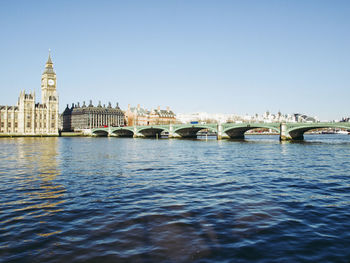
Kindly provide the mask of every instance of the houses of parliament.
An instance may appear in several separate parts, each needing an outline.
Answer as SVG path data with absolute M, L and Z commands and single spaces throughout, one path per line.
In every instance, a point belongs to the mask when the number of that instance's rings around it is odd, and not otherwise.
M 59 113 L 59 100 L 56 88 L 56 74 L 53 67 L 53 63 L 49 52 L 45 68 L 41 78 L 41 103 L 37 103 L 35 92 L 26 93 L 25 90 L 21 91 L 16 106 L 4 106 L 0 105 L 0 137 L 15 136 L 59 136 L 63 132 L 82 132 L 86 130 L 98 127 L 102 127 L 132 125 L 146 125 L 167 124 L 175 122 L 175 114 L 168 108 L 165 110 L 158 109 L 149 111 L 139 108 L 141 107 L 133 108 L 129 107 L 126 115 L 119 107 L 118 102 L 114 108 L 110 102 L 107 107 L 99 102 L 98 106 L 94 106 L 91 100 L 89 105 L 72 104 L 71 108 L 67 107 L 61 115 Z
M 50 53 L 44 71 L 41 78 L 41 103 L 36 103 L 35 91 L 28 94 L 24 91 L 21 91 L 16 106 L 0 106 L 0 135 L 28 135 L 58 136 L 59 126 L 59 104 L 58 95 L 56 89 L 56 74 L 53 68 L 53 64 Z

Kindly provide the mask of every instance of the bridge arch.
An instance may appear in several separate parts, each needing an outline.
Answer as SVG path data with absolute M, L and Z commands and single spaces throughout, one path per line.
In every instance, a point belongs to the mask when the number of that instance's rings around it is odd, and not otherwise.
M 244 133 L 250 130 L 262 128 L 267 129 L 271 129 L 279 133 L 280 133 L 280 131 L 279 127 L 278 127 L 267 125 L 262 124 L 260 125 L 256 123 L 252 124 L 248 124 L 240 125 L 229 126 L 223 129 L 223 132 L 227 134 L 231 139 L 244 139 Z
M 303 140 L 304 138 L 304 133 L 311 130 L 325 128 L 337 128 L 349 130 L 350 129 L 350 125 L 349 124 L 347 125 L 343 123 L 309 123 L 311 124 L 306 124 L 301 126 L 289 127 L 291 128 L 287 129 L 288 138 L 286 139 L 299 140 Z
M 134 135 L 134 134 L 133 130 L 124 128 L 120 128 L 112 130 L 111 134 L 112 136 L 121 137 L 133 137 Z
M 193 125 L 183 126 L 182 124 L 182 126 L 174 128 L 174 132 L 183 138 L 197 138 L 197 133 L 201 130 L 207 129 L 213 132 L 216 132 L 217 134 L 217 128 L 215 128 L 211 125 Z
M 166 128 L 160 127 L 147 126 L 137 130 L 137 132 L 141 134 L 142 135 L 147 138 L 151 138 L 160 137 L 162 132 L 167 131 L 169 131 Z
M 92 131 L 92 133 L 94 136 L 103 137 L 107 137 L 109 134 L 107 130 L 101 129 L 96 129 Z

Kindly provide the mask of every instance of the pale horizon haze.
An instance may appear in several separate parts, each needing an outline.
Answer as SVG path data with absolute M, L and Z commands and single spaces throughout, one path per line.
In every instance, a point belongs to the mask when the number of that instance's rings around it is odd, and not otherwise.
M 60 112 L 69 104 L 92 100 L 95 106 L 99 101 L 107 105 L 109 101 L 115 106 L 117 102 L 124 111 L 130 103 L 133 107 L 139 104 L 148 109 L 168 106 L 176 113 L 205 112 L 212 113 L 229 113 L 241 115 L 263 114 L 267 110 L 273 113 L 302 113 L 317 117 L 321 120 L 338 120 L 344 117 L 350 117 L 349 101 L 350 97 L 350 1 L 300 1 L 205 1 L 103 1 L 0 1 L 0 87 L 1 91 L 0 105 L 15 105 L 21 90 L 25 89 L 27 93 L 36 91 L 36 102 L 40 102 L 40 81 L 48 56 L 49 48 L 57 77 L 57 90 L 59 94 Z

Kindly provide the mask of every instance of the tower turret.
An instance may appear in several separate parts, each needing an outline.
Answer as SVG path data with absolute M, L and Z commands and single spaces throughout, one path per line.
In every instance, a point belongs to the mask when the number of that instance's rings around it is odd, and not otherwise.
M 56 87 L 56 74 L 54 71 L 53 67 L 53 63 L 51 59 L 50 52 L 49 53 L 48 60 L 47 60 L 44 72 L 43 72 L 41 81 L 42 99 L 42 103 L 45 104 L 50 100 L 58 100 L 57 96 Z

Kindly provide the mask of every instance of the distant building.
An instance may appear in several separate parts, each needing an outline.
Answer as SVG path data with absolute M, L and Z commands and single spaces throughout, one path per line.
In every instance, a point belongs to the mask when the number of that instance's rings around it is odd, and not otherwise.
M 306 116 L 308 115 L 302 114 L 297 113 L 292 115 L 295 121 L 298 122 L 308 122 L 310 123 L 317 122 L 317 121 L 316 117 Z
M 177 120 L 182 123 L 198 122 L 201 123 L 237 123 L 256 122 L 263 123 L 286 122 L 318 122 L 318 119 L 315 117 L 311 117 L 304 114 L 293 114 L 283 115 L 280 111 L 276 114 L 273 114 L 268 111 L 261 115 L 256 114 L 252 115 L 247 114 L 242 116 L 233 114 L 214 114 L 203 112 L 192 113 L 184 114 L 177 114 Z
M 24 90 L 21 92 L 16 106 L 0 106 L 0 134 L 15 135 L 58 135 L 59 107 L 58 95 L 56 89 L 56 74 L 53 69 L 53 64 L 49 53 L 49 55 L 45 69 L 41 78 L 41 100 L 42 104 L 35 102 L 35 93 L 26 94 Z
M 150 111 L 146 109 L 141 108 L 139 104 L 137 107 L 130 107 L 130 103 L 128 106 L 127 112 L 126 110 L 125 115 L 127 121 L 127 125 L 130 126 L 157 125 L 168 124 L 172 124 L 176 123 L 176 120 L 175 115 L 173 111 L 172 112 L 168 106 L 165 110 L 161 110 L 159 106 L 158 108 Z
M 98 106 L 94 107 L 91 100 L 89 106 L 86 106 L 84 101 L 82 107 L 78 102 L 75 106 L 74 104 L 69 108 L 68 104 L 62 115 L 62 121 L 63 131 L 78 131 L 86 129 L 90 129 L 100 127 L 106 127 L 113 126 L 111 127 L 120 126 L 124 126 L 125 122 L 124 120 L 125 118 L 123 111 L 119 108 L 118 103 L 114 109 L 110 102 L 107 107 L 99 102 Z
M 199 122 L 200 123 L 220 123 L 233 122 L 236 120 L 237 116 L 232 114 L 214 114 L 203 112 L 197 112 L 195 113 L 188 113 L 178 114 L 177 116 L 177 120 L 181 123 Z

